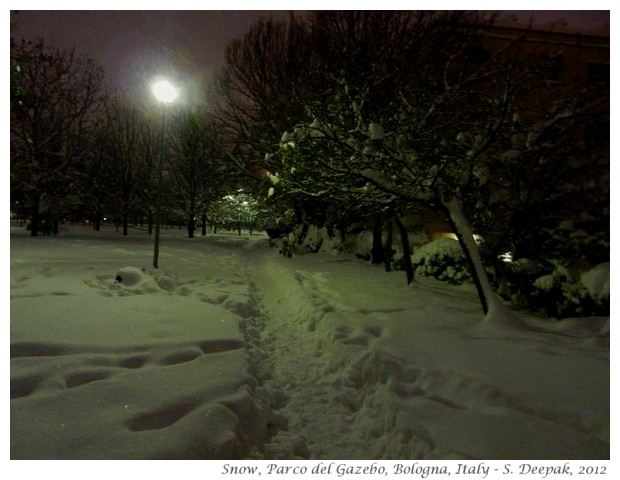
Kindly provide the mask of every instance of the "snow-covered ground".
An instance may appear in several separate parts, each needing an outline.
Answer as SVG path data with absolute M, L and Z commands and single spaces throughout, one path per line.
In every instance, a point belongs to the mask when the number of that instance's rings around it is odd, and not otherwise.
M 517 314 L 531 327 L 525 330 L 476 328 L 482 317 L 474 290 L 420 278 L 407 287 L 402 271 L 390 273 L 348 254 L 309 254 L 284 259 L 264 236 L 226 233 L 188 240 L 181 230 L 162 230 L 160 269 L 152 269 L 152 239 L 137 229 L 124 238 L 110 225 L 99 233 L 74 225 L 55 237 L 29 238 L 25 229 L 10 229 L 11 453 L 12 459 L 297 459 L 604 459 L 610 456 L 610 381 L 609 318 L 597 318 L 554 322 Z

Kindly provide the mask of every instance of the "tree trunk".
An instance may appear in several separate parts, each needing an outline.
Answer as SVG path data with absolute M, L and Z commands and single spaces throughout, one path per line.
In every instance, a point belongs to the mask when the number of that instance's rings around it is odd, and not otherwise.
M 495 294 L 489 280 L 485 269 L 481 259 L 480 254 L 471 229 L 463 211 L 461 202 L 456 196 L 452 196 L 449 200 L 442 199 L 442 204 L 446 210 L 449 222 L 456 235 L 464 254 L 469 267 L 473 282 L 476 287 L 483 312 L 486 315 L 489 309 L 489 303 L 493 301 Z
M 128 234 L 128 212 L 123 212 L 123 236 L 127 236 Z
M 153 226 L 154 222 L 153 217 L 153 213 L 151 208 L 150 207 L 147 213 L 148 233 L 150 236 L 153 232 Z
M 448 199 L 441 197 L 441 203 L 448 213 L 448 218 L 456 233 L 468 263 L 485 317 L 482 323 L 487 325 L 491 323 L 520 328 L 525 328 L 518 318 L 503 305 L 495 293 L 483 264 L 480 252 L 474 239 L 473 232 L 466 217 L 460 200 L 455 195 Z
M 188 213 L 187 219 L 188 221 L 187 228 L 188 232 L 188 236 L 189 238 L 193 238 L 194 237 L 195 225 L 195 212 L 193 208 L 193 206 Z
M 304 223 L 304 219 L 303 210 L 301 206 L 296 202 L 295 201 L 294 208 L 294 212 L 295 216 L 296 224 L 302 224 Z
M 384 255 L 385 269 L 386 273 L 391 271 L 392 255 L 393 231 L 392 218 L 387 223 L 387 235 Z
M 155 219 L 155 227 L 154 244 L 154 248 L 153 267 L 157 269 L 159 265 L 158 263 L 159 253 L 160 230 L 161 228 L 161 210 L 158 208 L 155 214 L 156 218 Z
M 40 224 L 40 195 L 38 191 L 34 193 L 33 201 L 31 221 L 31 233 L 30 235 L 34 237 L 38 235 Z
M 102 214 L 102 209 L 99 205 L 96 209 L 95 213 L 94 230 L 98 232 L 101 230 Z
M 378 265 L 382 263 L 384 258 L 383 254 L 382 235 L 382 218 L 380 213 L 375 216 L 375 222 L 373 228 L 373 243 L 371 251 L 371 258 L 372 264 L 376 264 Z
M 207 233 L 207 216 L 206 211 L 203 211 L 201 219 L 201 232 L 202 236 L 205 236 Z
M 400 219 L 397 216 L 395 219 L 400 233 L 403 252 L 403 265 L 405 269 L 407 280 L 407 285 L 411 284 L 413 280 L 414 276 L 413 268 L 411 260 L 411 254 L 409 242 L 407 229 Z

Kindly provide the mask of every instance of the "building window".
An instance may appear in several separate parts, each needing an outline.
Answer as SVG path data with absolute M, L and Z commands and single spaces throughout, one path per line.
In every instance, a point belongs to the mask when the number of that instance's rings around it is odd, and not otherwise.
M 564 79 L 565 62 L 563 53 L 560 53 L 555 55 L 543 55 L 541 58 L 541 66 L 543 81 L 550 83 L 562 83 Z
M 587 66 L 587 70 L 588 78 L 589 83 L 595 85 L 610 85 L 610 64 L 590 62 Z

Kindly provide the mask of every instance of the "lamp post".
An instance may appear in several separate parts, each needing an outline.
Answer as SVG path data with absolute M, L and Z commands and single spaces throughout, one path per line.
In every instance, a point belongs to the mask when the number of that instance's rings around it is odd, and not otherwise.
M 161 218 L 161 196 L 163 169 L 166 141 L 166 121 L 167 105 L 175 100 L 178 94 L 177 90 L 171 83 L 166 80 L 159 80 L 152 85 L 152 91 L 156 99 L 162 103 L 162 125 L 161 132 L 160 159 L 158 167 L 158 174 L 156 198 L 154 253 L 153 262 L 153 267 L 158 269 L 159 245 Z

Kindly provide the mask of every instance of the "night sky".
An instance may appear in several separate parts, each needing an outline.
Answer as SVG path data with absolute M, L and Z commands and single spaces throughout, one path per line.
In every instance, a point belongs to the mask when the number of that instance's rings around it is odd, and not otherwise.
M 226 46 L 232 39 L 241 37 L 253 23 L 261 17 L 287 18 L 290 12 L 284 11 L 254 11 L 248 10 L 226 11 L 146 11 L 142 10 L 126 11 L 44 11 L 22 10 L 16 15 L 11 13 L 12 33 L 14 37 L 41 38 L 63 49 L 75 47 L 78 52 L 88 55 L 104 68 L 108 79 L 121 89 L 134 90 L 144 83 L 144 79 L 172 69 L 182 82 L 205 84 L 223 63 Z M 505 12 L 506 23 L 513 24 L 527 21 L 532 14 L 536 16 L 535 26 L 542 26 L 553 23 L 558 30 L 609 33 L 609 12 L 545 11 Z M 297 11 L 296 15 L 303 15 L 305 11 Z
M 63 49 L 76 48 L 76 52 L 88 55 L 104 68 L 107 78 L 122 89 L 135 90 L 144 79 L 173 70 L 182 83 L 198 83 L 210 80 L 223 63 L 226 46 L 232 39 L 242 37 L 246 30 L 262 16 L 287 18 L 290 12 L 252 11 L 137 11 L 21 11 L 11 14 L 12 35 L 17 38 L 42 38 L 47 42 Z

